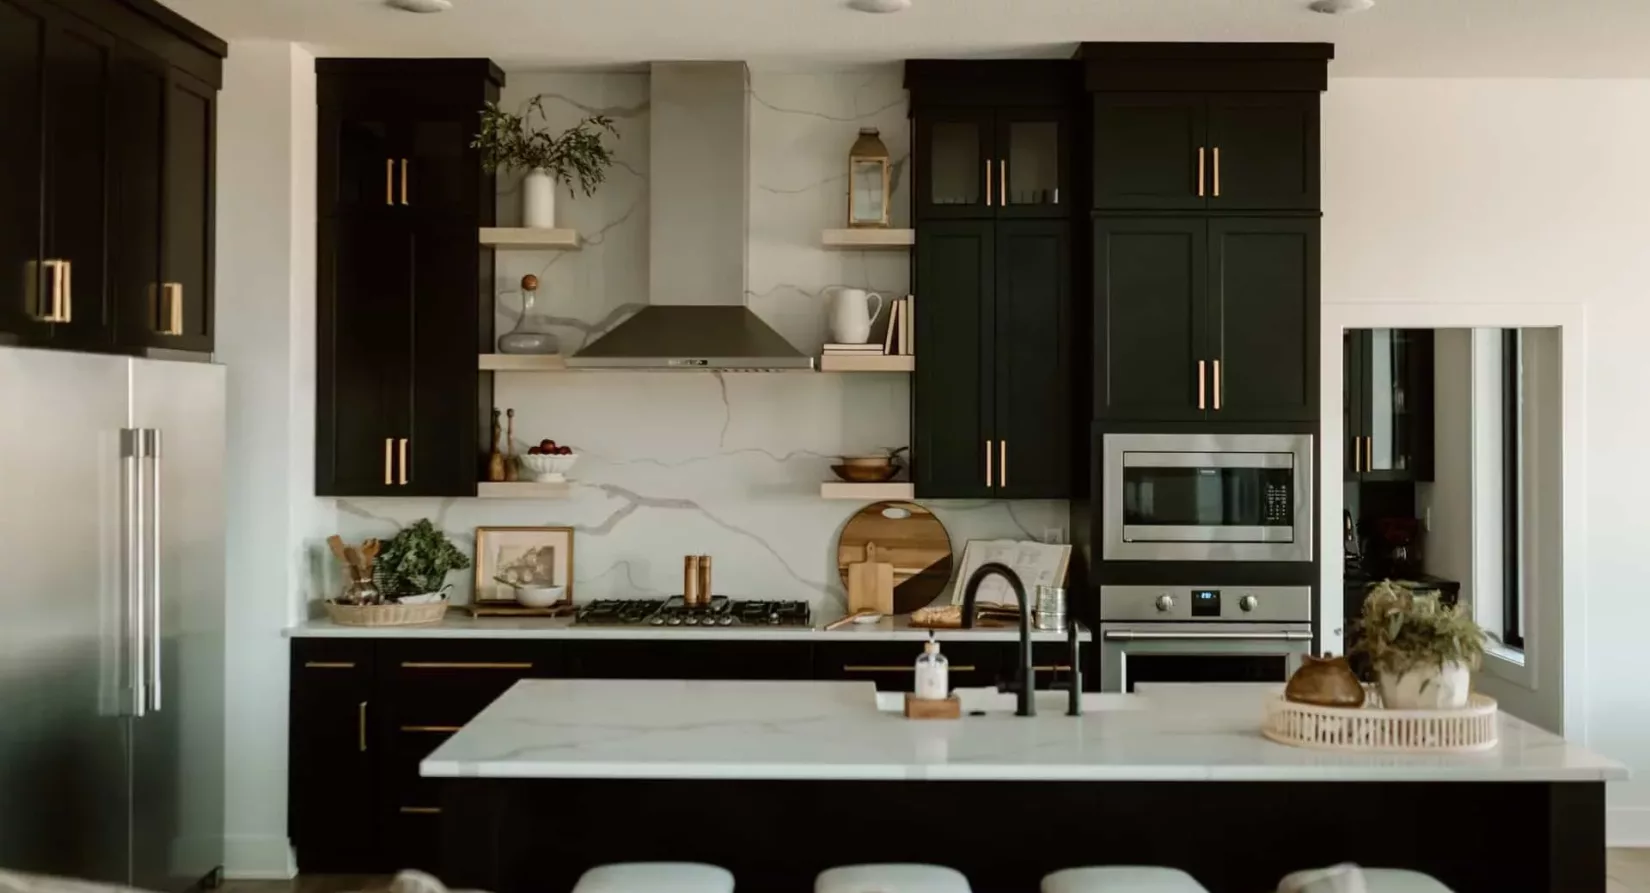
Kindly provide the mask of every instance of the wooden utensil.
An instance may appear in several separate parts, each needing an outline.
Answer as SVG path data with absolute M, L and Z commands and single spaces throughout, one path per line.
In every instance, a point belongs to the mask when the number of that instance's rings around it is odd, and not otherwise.
M 879 560 L 878 546 L 873 542 L 867 542 L 865 549 L 865 560 L 851 564 L 849 568 L 848 591 L 849 612 L 869 610 L 885 614 L 894 613 L 894 565 Z
M 326 540 L 332 552 L 339 561 L 349 567 L 349 560 L 344 542 L 339 535 L 334 534 Z
M 877 545 L 878 561 L 893 565 L 893 614 L 907 614 L 931 603 L 947 589 L 954 562 L 950 540 L 942 523 L 926 508 L 911 502 L 889 501 L 869 505 L 857 512 L 845 525 L 839 537 L 837 552 L 838 569 L 844 586 L 849 585 L 849 565 L 864 560 L 866 545 L 873 542 Z
M 880 616 L 880 612 L 869 610 L 859 610 L 851 613 L 830 623 L 823 627 L 823 631 L 829 632 L 850 624 L 863 617 L 871 617 Z

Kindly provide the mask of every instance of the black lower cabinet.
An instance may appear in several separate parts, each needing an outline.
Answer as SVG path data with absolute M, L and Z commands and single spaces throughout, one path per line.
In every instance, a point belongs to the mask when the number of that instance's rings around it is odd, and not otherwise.
M 381 740 L 379 718 L 373 709 L 373 644 L 366 640 L 303 640 L 292 647 L 289 735 L 289 771 L 288 834 L 304 872 L 380 871 L 383 867 L 376 843 L 376 771 Z

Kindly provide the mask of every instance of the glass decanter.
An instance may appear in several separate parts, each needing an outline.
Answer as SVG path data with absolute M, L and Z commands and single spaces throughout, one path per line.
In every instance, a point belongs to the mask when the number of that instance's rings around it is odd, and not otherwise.
M 535 275 L 527 274 L 521 280 L 522 303 L 520 315 L 514 328 L 498 339 L 498 351 L 507 354 L 554 354 L 559 352 L 559 340 L 553 333 L 546 331 L 542 322 L 533 316 L 533 312 L 539 282 Z

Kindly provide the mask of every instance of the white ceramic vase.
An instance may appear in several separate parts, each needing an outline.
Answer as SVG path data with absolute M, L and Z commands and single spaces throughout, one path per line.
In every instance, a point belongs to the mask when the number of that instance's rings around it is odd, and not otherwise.
M 1378 674 L 1383 707 L 1391 709 L 1454 709 L 1466 706 L 1471 691 L 1471 671 L 1466 665 L 1452 661 L 1440 666 L 1417 666 L 1399 676 L 1383 669 Z
M 523 218 L 522 225 L 527 228 L 544 229 L 554 228 L 555 180 L 547 171 L 536 169 L 527 174 L 523 182 Z

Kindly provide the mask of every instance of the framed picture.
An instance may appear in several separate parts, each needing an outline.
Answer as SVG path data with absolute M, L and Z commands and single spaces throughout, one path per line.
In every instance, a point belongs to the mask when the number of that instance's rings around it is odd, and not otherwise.
M 573 596 L 573 527 L 478 527 L 476 531 L 475 578 L 475 604 L 517 604 L 516 588 L 521 587 L 565 586 L 560 603 L 571 603 Z

